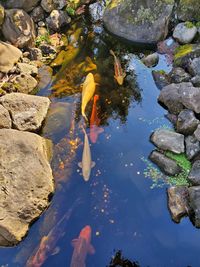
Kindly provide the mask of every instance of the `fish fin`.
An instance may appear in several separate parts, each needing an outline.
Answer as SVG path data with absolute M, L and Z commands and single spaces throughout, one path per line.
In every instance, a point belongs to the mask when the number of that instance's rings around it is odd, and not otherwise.
M 99 134 L 105 131 L 104 130 L 104 129 L 100 127 L 99 129 L 98 127 L 98 132 Z
M 75 247 L 78 242 L 78 239 L 73 239 L 71 242 L 72 247 Z
M 95 254 L 95 250 L 93 246 L 90 244 L 88 247 L 88 253 L 91 254 Z
M 82 113 L 82 115 L 87 122 L 88 120 L 88 119 L 85 113 Z
M 110 50 L 110 54 L 115 57 L 115 52 L 114 54 L 113 50 Z
M 123 76 L 124 79 L 126 77 L 126 73 L 124 71 Z
M 95 85 L 100 86 L 100 84 L 95 82 Z
M 117 81 L 117 76 L 114 75 L 114 77 Z
M 91 163 L 91 168 L 93 168 L 96 164 L 93 160 Z
M 82 168 L 82 162 L 79 162 L 78 164 L 79 168 Z
M 59 253 L 60 252 L 60 248 L 57 246 L 53 251 L 51 255 L 53 256 Z

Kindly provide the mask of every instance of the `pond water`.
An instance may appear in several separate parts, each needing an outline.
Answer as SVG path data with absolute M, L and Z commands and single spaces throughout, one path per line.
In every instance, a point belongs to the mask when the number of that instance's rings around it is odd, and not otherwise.
M 42 90 L 37 94 L 49 96 L 52 102 L 53 115 L 63 108 L 67 112 L 60 118 L 63 123 L 58 128 L 54 125 L 48 124 L 48 119 L 42 134 L 53 140 L 55 147 L 52 165 L 56 181 L 56 191 L 49 209 L 33 224 L 27 237 L 17 247 L 0 249 L 0 264 L 7 266 L 27 266 L 26 263 L 37 250 L 43 236 L 47 236 L 50 231 L 49 250 L 46 256 L 40 261 L 44 264 L 30 266 L 56 267 L 69 267 L 74 249 L 71 244 L 72 240 L 78 237 L 81 230 L 88 224 L 92 230 L 91 243 L 95 250 L 95 254 L 87 255 L 86 262 L 86 267 L 101 267 L 108 266 L 111 258 L 117 250 L 122 250 L 124 256 L 138 262 L 140 266 L 163 267 L 168 266 L 182 267 L 191 266 L 200 267 L 200 231 L 192 226 L 188 219 L 183 219 L 179 225 L 172 222 L 167 207 L 166 188 L 159 188 L 151 189 L 152 181 L 144 177 L 145 164 L 141 158 L 147 158 L 154 146 L 149 142 L 149 137 L 153 130 L 171 124 L 164 118 L 165 110 L 157 104 L 157 97 L 159 93 L 151 74 L 152 69 L 146 68 L 139 59 L 139 53 L 132 47 L 127 47 L 105 32 L 99 24 L 95 28 L 83 26 L 85 42 L 75 60 L 61 68 L 57 68 L 53 83 Z M 81 161 L 82 156 L 84 135 L 80 125 L 84 125 L 80 113 L 80 103 L 81 99 L 80 86 L 88 72 L 87 66 L 84 70 L 79 72 L 80 66 L 86 60 L 98 83 L 96 92 L 99 96 L 98 111 L 102 131 L 99 135 L 96 142 L 92 143 L 90 139 L 92 159 L 96 164 L 91 173 L 90 180 L 85 182 L 77 163 Z M 123 86 L 118 86 L 114 80 L 113 59 L 109 52 L 112 48 L 122 59 L 122 65 L 127 67 L 129 71 L 128 77 L 125 81 Z M 164 56 L 160 56 L 159 64 L 154 69 L 170 69 Z M 92 100 L 86 110 L 89 118 L 92 110 Z M 89 124 L 85 125 L 89 137 L 90 129 Z M 71 83 L 66 84 L 66 79 Z

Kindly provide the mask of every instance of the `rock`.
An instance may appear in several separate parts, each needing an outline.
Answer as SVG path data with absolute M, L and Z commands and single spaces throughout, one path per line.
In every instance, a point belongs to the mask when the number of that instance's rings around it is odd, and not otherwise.
M 26 11 L 27 12 L 31 12 L 29 11 L 33 10 L 33 8 L 37 6 L 40 0 L 32 0 L 26 1 L 28 0 L 6 0 L 6 3 L 5 4 L 7 9 L 22 9 Z
M 162 129 L 158 129 L 152 134 L 150 139 L 157 147 L 163 150 L 168 150 L 178 154 L 183 153 L 184 153 L 185 150 L 184 145 L 184 136 L 181 134 L 168 130 Z
M 67 4 L 68 0 L 53 0 L 55 8 L 55 9 L 59 9 L 60 10 L 64 8 Z
M 188 180 L 190 181 L 192 185 L 200 185 L 200 160 L 198 160 L 194 162 L 192 166 L 192 168 L 188 176 Z
M 0 199 L 0 246 L 11 246 L 15 245 L 21 241 L 23 237 L 27 234 L 30 224 L 39 217 L 44 210 L 48 207 L 50 197 L 54 191 L 54 185 L 52 173 L 48 160 L 49 146 L 47 140 L 35 134 L 26 132 L 22 132 L 10 129 L 0 129 L 0 164 L 1 182 Z
M 11 128 L 12 124 L 10 116 L 8 110 L 6 109 L 1 105 L 0 106 L 0 126 L 1 130 L 3 128 Z
M 168 175 L 174 176 L 180 173 L 181 172 L 181 168 L 179 167 L 175 161 L 169 158 L 163 154 L 157 151 L 154 151 L 150 154 L 149 159 L 159 167 L 161 171 Z
M 171 72 L 169 74 L 171 82 L 172 83 L 176 83 L 189 82 L 191 78 L 190 74 L 187 73 L 183 68 L 177 67 L 178 68 L 173 68 Z
M 175 84 L 173 83 L 163 88 L 158 98 L 159 103 L 168 108 L 169 111 L 174 114 L 179 114 L 184 108 L 185 107 L 192 110 L 196 113 L 200 113 L 200 88 L 194 87 L 193 87 L 192 83 L 188 82 L 189 83 L 185 83 Z
M 42 53 L 40 49 L 38 48 L 29 48 L 28 52 L 29 51 L 28 59 L 29 58 L 31 60 L 37 60 L 35 61 L 40 60 L 38 61 L 42 60 Z
M 151 54 L 143 58 L 142 61 L 147 67 L 153 67 L 157 65 L 159 61 L 159 57 L 158 53 L 155 53 Z
M 168 33 L 168 25 L 170 17 L 172 13 L 174 2 L 173 0 L 169 1 L 146 0 L 142 1 L 131 1 L 127 0 L 121 1 L 117 1 L 113 0 L 106 8 L 103 18 L 104 24 L 107 29 L 112 33 L 118 36 L 126 39 L 135 43 L 141 43 L 146 45 L 150 45 L 155 44 L 166 37 Z
M 199 142 L 200 140 L 200 126 L 199 124 L 196 130 L 195 129 L 194 135 Z
M 102 3 L 101 3 L 95 2 L 97 3 L 90 4 L 89 7 L 89 12 L 92 19 L 93 23 L 95 23 L 99 21 L 102 21 L 103 15 L 104 5 L 103 7 Z
M 194 87 L 200 87 L 200 76 L 198 75 L 194 77 L 191 79 L 191 81 Z
M 50 103 L 49 99 L 45 97 L 41 97 L 37 96 L 24 94 L 20 93 L 12 93 L 1 97 L 0 99 L 0 103 L 8 110 L 11 116 L 13 124 L 13 127 L 19 130 L 24 131 L 36 131 L 40 129 L 43 122 L 46 116 Z
M 0 4 L 0 28 L 1 26 L 2 25 L 4 21 L 5 13 L 4 7 Z
M 174 66 L 181 67 L 185 69 L 187 68 L 188 64 L 191 60 L 195 58 L 200 57 L 200 44 L 185 44 L 187 45 L 182 45 L 176 48 L 174 55 Z
M 188 159 L 191 160 L 195 157 L 197 156 L 197 155 L 200 151 L 200 142 L 194 137 L 196 136 L 188 136 L 185 138 L 186 154 Z
M 62 27 L 66 26 L 71 22 L 71 18 L 68 16 L 66 12 L 58 10 L 53 10 L 50 14 L 48 18 L 47 17 L 46 22 L 49 28 L 56 32 L 60 30 Z
M 168 201 L 168 206 L 172 219 L 174 222 L 179 223 L 182 217 L 187 216 L 190 209 L 189 204 L 189 195 L 188 188 L 185 186 L 173 186 L 167 189 Z
M 49 85 L 51 82 L 52 81 L 53 69 L 49 66 L 43 65 L 45 66 L 40 67 L 38 71 L 38 79 L 39 77 L 38 89 L 42 89 Z
M 191 59 L 188 65 L 188 69 L 189 73 L 193 76 L 199 75 L 200 77 L 200 57 L 196 58 L 192 60 Z
M 55 8 L 53 0 L 42 0 L 41 3 L 42 8 L 48 13 L 49 13 Z
M 191 110 L 186 109 L 186 110 L 181 111 L 179 115 L 178 114 L 178 119 L 176 124 L 176 128 L 177 132 L 181 133 L 185 135 L 192 135 L 196 129 L 199 123 L 199 121 L 200 120 L 196 119 L 194 112 Z
M 152 72 L 153 78 L 155 82 L 155 83 L 159 90 L 160 90 L 164 87 L 170 84 L 169 80 L 169 76 L 163 71 L 157 71 L 153 70 Z
M 30 46 L 34 43 L 35 35 L 35 30 L 34 23 L 30 16 L 24 11 L 19 9 L 9 9 L 11 10 L 6 10 L 5 14 L 5 20 L 2 26 L 2 32 L 5 38 L 14 45 L 20 48 L 25 48 Z
M 178 4 L 177 13 L 178 19 L 182 21 L 198 21 L 200 20 L 200 16 L 199 12 L 200 8 L 200 2 L 195 0 L 189 0 L 191 1 L 185 0 L 180 0 Z
M 172 58 L 175 51 L 178 46 L 179 48 L 179 44 L 171 37 L 167 38 L 166 40 L 158 42 L 157 47 L 157 52 L 161 54 L 166 54 L 170 60 L 171 63 L 171 58 Z
M 40 49 L 42 53 L 43 56 L 46 56 L 50 54 L 56 54 L 57 52 L 56 47 L 55 47 L 51 45 L 46 44 L 42 44 L 41 46 L 40 44 Z
M 0 72 L 6 73 L 10 71 L 13 67 L 15 63 L 17 63 L 21 56 L 22 56 L 22 52 L 17 48 L 9 44 L 5 43 L 1 41 L 0 42 Z
M 40 21 L 44 20 L 45 16 L 45 14 L 43 8 L 40 6 L 38 6 L 34 8 L 30 15 L 34 22 L 36 23 Z
M 190 218 L 194 225 L 199 228 L 200 226 L 200 186 L 193 186 L 188 189 L 189 191 L 189 198 L 191 211 Z
M 17 90 L 17 92 L 29 94 L 28 93 L 34 92 L 33 91 L 37 86 L 38 83 L 36 79 L 31 76 L 32 75 L 22 73 L 16 76 L 10 80 L 15 86 L 15 87 Z
M 174 114 L 170 113 L 167 113 L 165 116 L 173 125 L 175 128 L 178 118 L 178 116 Z
M 37 67 L 34 66 L 34 65 L 23 63 L 18 63 L 17 66 L 20 72 L 21 73 L 30 75 L 35 76 L 38 74 L 38 70 Z
M 188 23 L 179 23 L 175 28 L 173 34 L 173 36 L 179 43 L 184 44 L 189 44 L 187 43 L 193 42 L 192 41 L 196 35 L 197 31 L 197 29 L 192 23 L 186 22 Z M 190 28 L 189 26 L 190 24 Z

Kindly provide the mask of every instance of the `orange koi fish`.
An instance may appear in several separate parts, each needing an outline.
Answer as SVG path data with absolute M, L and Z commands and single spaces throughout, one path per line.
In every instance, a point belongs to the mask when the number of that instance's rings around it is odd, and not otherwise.
M 81 230 L 78 239 L 76 239 L 72 240 L 72 245 L 74 248 L 74 249 L 71 261 L 70 267 L 84 267 L 86 266 L 85 261 L 88 253 L 90 254 L 94 254 L 95 252 L 95 250 L 91 244 L 91 233 L 92 231 L 90 226 L 88 225 Z
M 119 60 L 116 56 L 114 52 L 111 50 L 110 49 L 110 54 L 113 55 L 114 59 L 114 66 L 115 74 L 114 78 L 115 78 L 119 85 L 122 85 L 125 77 L 127 75 L 123 72 L 120 61 Z
M 96 104 L 99 99 L 99 95 L 95 95 L 94 98 L 93 106 L 92 111 L 92 113 L 90 119 L 90 139 L 92 143 L 96 143 L 97 139 L 98 139 L 98 135 L 104 131 L 103 128 L 99 128 L 100 123 L 100 119 L 98 117 L 97 107 Z
M 28 267 L 41 267 L 49 256 L 57 254 L 59 252 L 59 248 L 56 248 L 56 244 L 61 237 L 65 234 L 66 224 L 70 217 L 72 212 L 72 207 L 62 218 L 48 234 L 47 236 L 43 236 L 38 247 L 33 251 L 33 253 L 28 259 L 25 266 Z

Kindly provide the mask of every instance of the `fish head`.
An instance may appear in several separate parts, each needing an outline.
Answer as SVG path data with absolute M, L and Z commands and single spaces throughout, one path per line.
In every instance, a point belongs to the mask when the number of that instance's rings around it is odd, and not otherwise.
M 86 225 L 81 231 L 79 237 L 80 237 L 88 241 L 89 243 L 91 239 L 91 231 L 92 231 L 90 226 L 88 225 Z
M 99 100 L 99 96 L 100 95 L 96 94 L 94 96 L 94 102 L 98 101 Z
M 122 75 L 118 76 L 117 75 L 116 79 L 119 85 L 122 85 L 124 80 L 124 76 L 120 76 Z
M 87 74 L 86 79 L 87 82 L 94 82 L 94 77 L 92 73 L 91 72 Z

